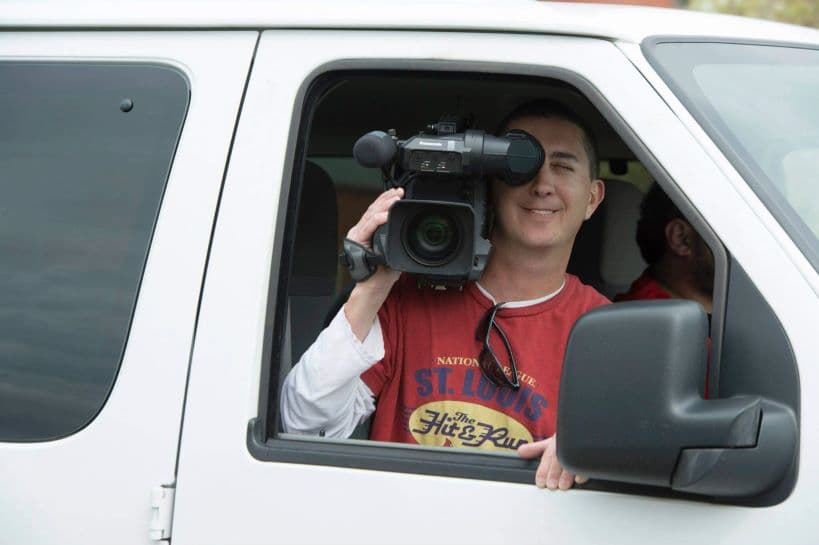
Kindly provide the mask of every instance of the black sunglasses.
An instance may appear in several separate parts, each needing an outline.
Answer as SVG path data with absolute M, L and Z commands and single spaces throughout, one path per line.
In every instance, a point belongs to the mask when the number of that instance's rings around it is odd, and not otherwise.
M 497 386 L 508 386 L 515 390 L 519 390 L 520 384 L 514 354 L 508 338 L 495 320 L 496 312 L 506 303 L 498 303 L 491 308 L 480 322 L 476 332 L 476 339 L 483 341 L 482 349 L 478 358 L 479 367 L 486 378 Z M 512 377 L 507 376 L 501 363 L 491 345 L 490 340 L 493 328 L 501 339 L 507 354 Z

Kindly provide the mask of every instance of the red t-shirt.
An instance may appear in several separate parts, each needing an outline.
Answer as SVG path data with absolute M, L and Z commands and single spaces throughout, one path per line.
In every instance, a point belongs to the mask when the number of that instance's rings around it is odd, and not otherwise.
M 514 352 L 520 381 L 520 390 L 496 386 L 484 377 L 477 362 L 483 343 L 476 338 L 476 330 L 493 303 L 471 282 L 462 291 L 450 290 L 443 292 L 417 288 L 415 279 L 405 275 L 396 285 L 379 312 L 385 350 L 384 358 L 360 376 L 378 398 L 370 438 L 374 440 L 413 443 L 431 446 L 473 447 L 506 451 L 515 449 L 521 444 L 547 438 L 555 433 L 558 389 L 565 347 L 570 330 L 578 317 L 590 309 L 608 303 L 605 297 L 573 276 L 567 275 L 564 288 L 554 297 L 544 302 L 521 308 L 500 308 L 495 319 L 507 336 Z
M 628 292 L 613 297 L 615 302 L 639 300 L 671 299 L 672 295 L 667 292 L 646 270 L 642 275 L 633 282 Z

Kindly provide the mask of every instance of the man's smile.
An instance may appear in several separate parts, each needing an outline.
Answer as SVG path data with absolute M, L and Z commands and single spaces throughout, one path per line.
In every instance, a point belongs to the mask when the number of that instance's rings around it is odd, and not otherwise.
M 522 207 L 527 213 L 542 216 L 550 216 L 556 214 L 560 209 L 546 208 L 536 208 Z

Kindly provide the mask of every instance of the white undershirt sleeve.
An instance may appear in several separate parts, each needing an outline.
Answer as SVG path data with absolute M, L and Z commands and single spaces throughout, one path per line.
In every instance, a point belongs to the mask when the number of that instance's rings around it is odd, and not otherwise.
M 363 343 L 359 341 L 352 330 L 342 308 L 330 324 L 318 337 L 288 374 L 283 385 L 281 400 L 282 423 L 286 432 L 304 434 L 341 438 L 349 437 L 358 425 L 375 411 L 374 394 L 359 376 L 384 357 L 383 339 L 378 317 L 373 323 Z

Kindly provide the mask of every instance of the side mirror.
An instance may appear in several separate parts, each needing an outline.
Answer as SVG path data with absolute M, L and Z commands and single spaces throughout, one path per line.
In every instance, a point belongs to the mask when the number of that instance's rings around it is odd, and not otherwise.
M 618 303 L 592 310 L 577 321 L 568 340 L 559 394 L 557 454 L 563 466 L 573 472 L 594 478 L 663 487 L 681 491 L 724 497 L 752 497 L 780 483 L 796 456 L 797 420 L 790 408 L 757 396 L 738 396 L 725 399 L 703 399 L 707 359 L 708 331 L 706 315 L 698 304 L 683 300 Z

